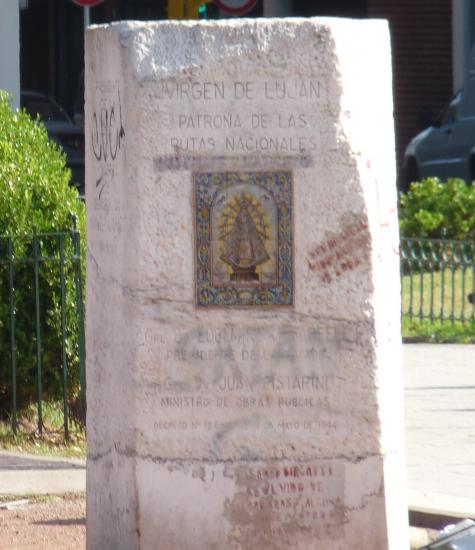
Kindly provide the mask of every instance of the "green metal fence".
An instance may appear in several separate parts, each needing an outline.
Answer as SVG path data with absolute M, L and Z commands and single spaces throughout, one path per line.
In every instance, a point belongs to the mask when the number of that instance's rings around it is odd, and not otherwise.
M 37 415 L 38 432 L 42 434 L 44 428 L 43 415 L 43 401 L 45 396 L 61 398 L 64 417 L 64 436 L 69 439 L 70 405 L 74 397 L 85 412 L 85 346 L 83 292 L 83 278 L 80 235 L 76 228 L 68 231 L 41 233 L 35 231 L 33 235 L 18 237 L 0 236 L 0 413 L 7 411 L 10 418 L 13 432 L 17 432 L 19 410 L 34 399 Z
M 434 239 L 423 239 L 401 238 L 401 245 L 402 314 L 412 319 L 428 319 L 432 321 L 454 322 L 458 321 L 464 323 L 473 322 L 475 318 L 474 300 L 475 296 L 475 241 L 465 241 Z

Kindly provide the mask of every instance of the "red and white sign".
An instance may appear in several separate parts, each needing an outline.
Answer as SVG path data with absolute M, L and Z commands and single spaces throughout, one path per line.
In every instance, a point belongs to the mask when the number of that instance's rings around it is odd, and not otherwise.
M 235 15 L 242 15 L 252 10 L 256 4 L 258 0 L 214 0 L 214 4 L 223 12 Z
M 72 0 L 73 2 L 74 3 L 82 7 L 93 7 L 98 5 L 102 3 L 105 0 Z

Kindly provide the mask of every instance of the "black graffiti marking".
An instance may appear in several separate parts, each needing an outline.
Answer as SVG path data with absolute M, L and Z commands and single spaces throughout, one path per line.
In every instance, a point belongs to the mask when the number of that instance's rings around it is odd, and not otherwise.
M 106 180 L 102 186 L 100 190 L 98 198 L 101 199 L 102 194 L 108 182 Z
M 112 159 L 115 160 L 117 154 L 117 150 L 119 146 L 120 140 L 120 132 L 116 133 L 116 136 L 115 147 L 113 150 L 112 143 L 112 128 L 113 124 L 112 120 L 113 121 L 115 126 L 115 112 L 113 107 L 110 114 L 109 136 L 110 151 Z
M 101 165 L 101 176 L 96 179 L 95 186 L 99 191 L 98 199 L 100 199 L 103 192 L 108 183 L 113 180 L 114 176 L 114 168 L 110 166 L 105 165 Z
M 92 126 L 91 139 L 93 152 L 96 160 L 107 162 L 108 158 L 115 160 L 118 150 L 120 150 L 122 141 L 125 137 L 125 130 L 123 125 L 120 92 L 118 91 L 118 96 L 119 116 L 117 122 L 114 106 L 103 108 L 98 112 L 94 111 L 92 121 Z

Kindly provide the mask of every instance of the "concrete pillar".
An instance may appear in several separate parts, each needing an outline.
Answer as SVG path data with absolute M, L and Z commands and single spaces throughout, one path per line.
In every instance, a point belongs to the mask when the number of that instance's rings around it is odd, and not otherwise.
M 13 106 L 18 108 L 20 95 L 20 68 L 19 57 L 20 53 L 19 42 L 19 5 L 18 0 L 3 0 L 1 5 L 0 26 L 0 89 L 8 91 L 13 97 Z
M 474 35 L 474 11 L 471 0 L 453 0 L 452 5 L 452 33 L 453 63 L 453 88 L 454 92 L 461 88 L 470 65 L 471 53 Z
M 387 22 L 290 18 L 268 20 L 124 22 L 86 29 L 86 201 L 88 210 L 87 363 L 88 396 L 87 545 L 88 550 L 401 550 L 409 546 L 402 432 L 403 414 L 400 353 L 400 288 L 390 43 Z

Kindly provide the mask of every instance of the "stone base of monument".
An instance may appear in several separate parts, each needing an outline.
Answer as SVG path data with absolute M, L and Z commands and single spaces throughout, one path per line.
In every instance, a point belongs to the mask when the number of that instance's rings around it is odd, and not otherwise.
M 87 530 L 88 549 L 200 549 L 400 550 L 408 547 L 407 505 L 402 446 L 402 391 L 400 356 L 398 243 L 389 36 L 385 22 L 322 19 L 246 20 L 207 22 L 118 23 L 86 30 L 86 199 L 88 214 L 87 333 L 88 415 Z
M 306 462 L 235 462 L 231 465 L 211 465 L 197 461 L 159 463 L 148 458 L 135 458 L 133 467 L 127 466 L 124 458 L 117 458 L 90 467 L 88 486 L 93 494 L 88 496 L 88 506 L 98 511 L 98 516 L 88 520 L 92 530 L 88 537 L 91 549 L 101 547 L 104 541 L 115 541 L 119 548 L 126 548 L 129 543 L 140 544 L 140 548 L 183 548 L 196 550 L 206 548 L 297 548 L 301 549 L 316 548 L 385 548 L 389 545 L 387 535 L 381 527 L 394 518 L 386 518 L 385 496 L 381 484 L 373 473 L 382 469 L 382 459 L 367 459 L 349 467 L 347 459 Z M 95 487 L 104 487 L 104 479 L 110 479 L 115 471 L 125 475 L 122 489 L 108 490 L 106 500 Z M 117 515 L 118 508 L 107 504 L 110 499 L 115 503 L 126 501 L 128 506 Z M 112 529 L 130 533 L 126 539 L 119 539 Z M 121 545 L 120 540 L 128 540 L 127 544 Z

